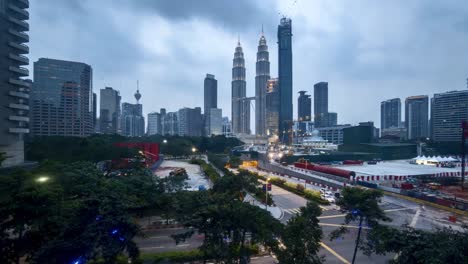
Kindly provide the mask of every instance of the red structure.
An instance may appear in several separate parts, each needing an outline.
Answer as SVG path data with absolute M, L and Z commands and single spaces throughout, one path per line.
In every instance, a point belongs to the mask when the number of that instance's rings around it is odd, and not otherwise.
M 122 143 L 117 143 L 113 144 L 117 147 L 126 148 L 133 148 L 137 149 L 142 152 L 140 153 L 145 156 L 147 165 L 150 165 L 159 160 L 160 156 L 159 155 L 159 144 L 157 143 L 135 142 L 120 142 Z
M 355 176 L 355 172 L 327 166 L 319 165 L 313 163 L 301 162 L 295 162 L 294 165 L 295 167 L 314 171 L 320 172 L 337 176 L 342 177 L 348 179 L 352 176 L 353 177 Z

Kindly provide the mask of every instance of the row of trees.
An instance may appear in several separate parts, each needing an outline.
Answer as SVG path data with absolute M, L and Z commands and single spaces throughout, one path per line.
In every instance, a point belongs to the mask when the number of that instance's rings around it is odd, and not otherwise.
M 72 137 L 35 137 L 31 138 L 26 142 L 25 147 L 26 158 L 29 160 L 40 161 L 48 159 L 51 160 L 68 162 L 77 161 L 90 161 L 95 162 L 123 157 L 129 157 L 135 153 L 126 149 L 118 148 L 113 145 L 114 143 L 135 141 L 142 142 L 153 142 L 160 143 L 160 149 L 161 153 L 172 156 L 185 156 L 193 154 L 191 149 L 194 147 L 200 152 L 224 153 L 233 147 L 242 144 L 237 138 L 227 138 L 223 136 L 203 137 L 194 137 L 164 136 L 158 135 L 135 138 L 129 138 L 118 135 L 94 135 L 86 138 Z

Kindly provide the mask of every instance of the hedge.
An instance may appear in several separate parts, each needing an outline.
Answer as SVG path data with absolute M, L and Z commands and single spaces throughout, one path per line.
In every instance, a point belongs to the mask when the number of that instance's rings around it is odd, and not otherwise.
M 220 176 L 214 168 L 210 165 L 205 162 L 205 161 L 197 159 L 193 159 L 189 161 L 191 162 L 189 163 L 194 164 L 200 165 L 200 166 L 205 174 L 210 180 L 212 183 L 216 182 L 219 178 Z
M 163 262 L 174 263 L 180 263 L 198 260 L 202 260 L 203 258 L 203 254 L 200 250 L 196 249 L 195 250 L 187 251 L 162 252 L 160 253 L 145 253 L 141 254 L 140 258 L 145 262 L 155 263 L 154 264 Z

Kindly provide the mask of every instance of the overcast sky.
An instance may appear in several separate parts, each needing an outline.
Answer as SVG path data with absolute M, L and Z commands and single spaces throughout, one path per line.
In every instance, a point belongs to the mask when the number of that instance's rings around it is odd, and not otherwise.
M 31 62 L 43 57 L 83 62 L 92 65 L 94 91 L 99 95 L 99 89 L 108 86 L 120 90 L 123 102 L 135 102 L 136 79 L 140 81 L 140 90 L 145 115 L 162 107 L 173 112 L 182 107 L 203 107 L 203 79 L 207 73 L 215 74 L 218 84 L 218 107 L 222 108 L 224 116 L 230 116 L 231 72 L 233 55 L 239 33 L 246 59 L 248 96 L 254 96 L 255 59 L 262 23 L 269 48 L 272 78 L 277 76 L 277 55 L 276 32 L 282 14 L 292 18 L 293 36 L 293 54 L 294 118 L 297 114 L 297 92 L 303 89 L 313 94 L 313 84 L 320 81 L 329 81 L 329 110 L 338 112 L 338 123 L 352 123 L 371 120 L 380 125 L 380 101 L 400 96 L 403 103 L 406 96 L 425 94 L 431 96 L 435 93 L 467 88 L 468 66 L 468 5 L 465 0 L 394 0 L 388 1 L 356 0 L 350 1 L 308 0 L 79 0 L 31 0 L 30 5 L 30 52 Z

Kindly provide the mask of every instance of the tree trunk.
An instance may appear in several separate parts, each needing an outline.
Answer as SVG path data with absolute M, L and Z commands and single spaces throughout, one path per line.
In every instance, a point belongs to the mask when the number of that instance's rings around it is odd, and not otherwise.
M 357 252 L 358 246 L 360 239 L 361 231 L 362 227 L 362 223 L 363 219 L 361 215 L 360 217 L 359 224 L 358 234 L 357 236 L 356 243 L 353 256 L 352 263 L 353 264 L 355 263 L 356 254 Z

